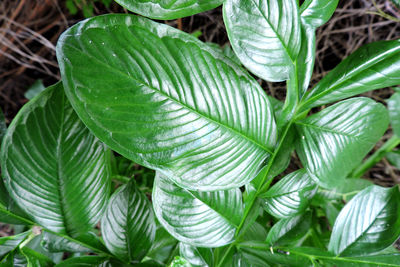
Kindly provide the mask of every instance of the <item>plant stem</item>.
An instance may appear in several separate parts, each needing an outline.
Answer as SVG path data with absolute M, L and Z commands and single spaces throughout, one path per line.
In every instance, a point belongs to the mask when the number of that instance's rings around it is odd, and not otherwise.
M 400 144 L 400 138 L 396 135 L 394 135 L 387 141 L 376 151 L 365 161 L 357 168 L 353 171 L 351 178 L 358 178 L 362 177 L 363 174 L 371 168 L 383 158 L 387 153 L 391 151 L 397 146 Z

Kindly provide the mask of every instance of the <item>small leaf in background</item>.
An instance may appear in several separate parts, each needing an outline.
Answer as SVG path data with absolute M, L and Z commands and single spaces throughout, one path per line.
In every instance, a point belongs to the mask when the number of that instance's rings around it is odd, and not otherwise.
M 107 247 L 114 255 L 125 262 L 131 262 L 135 261 L 139 262 L 148 252 L 155 238 L 156 230 L 156 225 L 150 203 L 145 195 L 137 188 L 133 178 L 129 183 L 119 188 L 110 199 L 105 213 L 101 221 L 101 228 L 102 236 Z
M 311 222 L 312 214 L 309 212 L 290 218 L 282 219 L 275 223 L 268 233 L 268 235 L 265 242 L 271 246 L 280 246 L 289 244 L 302 238 L 307 234 L 311 227 Z
M 146 257 L 158 261 L 156 262 L 168 263 L 170 263 L 165 261 L 167 261 L 173 253 L 177 246 L 179 241 L 178 241 L 173 237 L 160 225 L 158 225 L 156 232 L 155 240 L 154 241 Z
M 119 4 L 130 11 L 153 19 L 166 20 L 170 20 L 189 16 L 209 10 L 213 9 L 222 4 L 223 0 L 203 0 L 199 1 L 195 0 L 182 0 L 178 1 L 174 0 L 154 0 L 150 1 L 146 0 L 115 0 Z
M 48 88 L 38 97 L 28 102 L 20 111 L 9 127 L 1 153 L 1 165 L 8 191 L 18 205 L 36 222 L 49 230 L 74 237 L 88 231 L 99 221 L 106 204 L 110 189 L 108 153 L 107 149 L 98 139 L 94 137 L 79 119 L 64 95 L 62 84 L 58 83 Z
M 301 161 L 313 178 L 320 186 L 328 188 L 333 188 L 343 181 L 346 177 L 362 160 L 373 147 L 387 129 L 388 123 L 388 118 L 387 111 L 383 105 L 379 104 L 368 98 L 354 98 L 348 100 L 342 101 L 327 108 L 307 118 L 296 122 L 296 126 L 299 136 L 296 146 L 296 150 Z
M 390 152 L 386 154 L 386 157 L 389 162 L 398 169 L 400 170 L 400 151 L 392 151 L 394 152 Z
M 85 20 L 68 29 L 58 41 L 57 53 L 66 93 L 78 115 L 97 137 L 115 151 L 137 163 L 162 172 L 179 186 L 192 190 L 212 191 L 239 187 L 251 181 L 269 159 L 276 144 L 277 132 L 272 109 L 265 93 L 254 79 L 243 69 L 216 49 L 190 35 L 163 24 L 157 23 L 139 16 L 116 14 L 110 14 Z
M 346 256 L 359 256 L 371 254 L 382 250 L 393 244 L 400 237 L 400 194 L 398 186 L 391 188 L 385 188 L 373 185 L 365 189 L 352 198 L 340 212 L 334 225 L 329 245 L 329 250 L 337 255 Z
M 214 255 L 213 254 L 213 250 L 210 248 L 206 248 L 196 247 L 180 242 L 179 247 L 180 254 L 183 258 L 187 259 L 191 266 L 196 267 L 200 267 L 207 266 L 209 267 L 214 266 L 213 259 Z
M 301 18 L 305 24 L 309 25 L 315 28 L 319 27 L 326 23 L 332 16 L 338 4 L 339 0 L 305 0 L 300 8 L 300 12 Z
M 317 187 L 313 180 L 310 177 L 306 170 L 302 169 L 285 176 L 274 185 L 264 194 L 260 196 L 264 202 L 264 209 L 272 215 L 278 218 L 288 218 L 302 213 L 307 207 L 311 199 L 316 192 Z
M 27 231 L 17 235 L 12 236 L 2 237 L 0 239 L 0 258 L 2 257 L 9 252 L 15 249 L 19 244 L 25 240 L 27 236 L 31 233 L 31 231 Z
M 232 243 L 235 231 L 243 214 L 243 206 L 241 193 L 239 189 L 233 189 L 225 191 L 202 192 L 198 191 L 189 191 L 179 187 L 160 173 L 157 173 L 153 191 L 153 205 L 157 218 L 170 234 L 180 241 L 194 246 L 207 247 L 217 247 Z
M 331 71 L 310 91 L 306 94 L 304 103 L 302 104 L 303 109 L 314 107 L 333 102 L 372 90 L 396 85 L 400 84 L 400 40 L 394 40 L 392 41 L 380 41 L 371 43 L 361 47 L 349 56 Z
M 3 139 L 4 135 L 5 136 L 7 129 L 5 118 L 3 111 L 2 111 L 0 107 L 0 146 L 1 148 L 1 143 Z
M 191 265 L 186 259 L 182 257 L 176 256 L 169 266 L 170 267 L 191 267 Z
M 25 93 L 24 96 L 29 100 L 33 99 L 33 98 L 46 89 L 46 88 L 43 84 L 42 80 L 36 80 L 28 89 Z
M 387 104 L 389 113 L 390 121 L 393 131 L 396 135 L 400 137 L 400 92 L 396 92 L 387 100 Z
M 400 0 L 391 0 L 391 2 L 395 4 L 397 7 L 398 8 L 400 8 Z
M 300 50 L 301 38 L 301 31 L 297 1 L 295 0 L 269 0 L 253 1 L 227 0 L 223 6 L 223 15 L 229 39 L 233 49 L 240 60 L 250 71 L 264 80 L 273 81 L 282 81 L 287 79 Z

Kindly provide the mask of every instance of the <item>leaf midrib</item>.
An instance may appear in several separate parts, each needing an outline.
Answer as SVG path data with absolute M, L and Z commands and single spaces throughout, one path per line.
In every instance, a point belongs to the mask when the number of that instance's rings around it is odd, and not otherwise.
M 182 106 L 192 112 L 198 115 L 198 116 L 218 125 L 237 135 L 238 135 L 252 143 L 263 150 L 270 154 L 274 153 L 272 149 L 267 147 L 248 137 L 239 131 L 227 125 L 221 123 L 211 117 L 209 117 L 195 110 L 191 107 L 175 99 L 162 91 L 157 89 L 138 80 L 118 69 L 111 68 L 111 66 L 91 55 L 86 53 L 70 44 L 65 42 L 64 45 L 74 49 L 84 54 L 95 61 L 111 70 L 115 71 L 121 74 L 130 80 L 131 80 L 156 92 L 170 100 Z M 191 43 L 197 46 L 200 50 L 204 50 L 193 43 Z M 77 37 L 72 35 L 68 36 Z M 84 112 L 87 113 L 87 111 Z

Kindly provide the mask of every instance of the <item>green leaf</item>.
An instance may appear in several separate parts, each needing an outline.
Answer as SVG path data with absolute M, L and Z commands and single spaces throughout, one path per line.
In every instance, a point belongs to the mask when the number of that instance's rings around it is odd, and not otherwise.
M 20 208 L 14 208 L 14 203 L 11 204 L 12 209 L 10 211 L 9 207 L 3 207 L 0 203 L 0 222 L 4 223 L 20 225 L 31 225 L 35 223 L 25 217 L 26 216 L 22 211 L 20 212 L 24 214 L 17 213 L 19 214 L 14 213 L 14 209 L 16 210 L 20 210 Z M 8 193 L 3 197 L 9 197 Z
M 305 0 L 301 6 L 300 9 L 301 18 L 304 23 L 311 26 L 315 28 L 319 27 L 326 23 L 331 17 L 336 9 L 339 0 Z
M 398 169 L 400 170 L 400 151 L 393 151 L 395 152 L 390 152 L 386 154 L 386 157 L 389 162 Z
M 147 257 L 156 260 L 156 261 L 165 263 L 169 258 L 174 249 L 178 246 L 178 241 L 174 238 L 160 225 L 159 224 L 156 233 L 155 239 L 154 241 L 151 248 L 146 256 Z
M 385 249 L 397 240 L 400 235 L 400 193 L 398 187 L 388 188 L 384 188 L 377 186 L 370 186 L 353 197 L 351 201 L 346 204 L 339 214 L 334 225 L 329 245 L 329 250 L 337 255 L 348 256 L 358 256 L 367 255 Z
M 387 100 L 387 104 L 389 113 L 390 120 L 392 128 L 395 134 L 400 137 L 400 93 L 396 92 Z
M 56 235 L 48 232 L 43 232 L 43 236 L 41 244 L 45 250 L 46 250 L 53 253 L 56 252 L 66 252 L 79 253 L 92 252 L 92 250 L 88 249 L 89 248 L 83 246 L 80 244 Z
M 163 20 L 168 20 L 180 18 L 189 16 L 209 10 L 213 9 L 222 4 L 223 0 L 182 0 L 178 1 L 174 0 L 150 0 L 152 1 L 144 0 L 116 0 L 117 4 L 118 3 L 130 11 L 134 12 L 149 18 Z
M 393 4 L 394 3 L 397 7 L 398 8 L 400 8 L 400 0 L 391 0 Z
M 303 164 L 316 182 L 323 187 L 331 188 L 342 182 L 348 174 L 358 165 L 381 137 L 387 128 L 388 122 L 387 112 L 383 105 L 379 104 L 368 98 L 355 98 L 340 102 L 325 109 L 320 112 L 305 119 L 296 122 L 296 126 L 300 137 L 296 146 L 296 150 Z
M 38 267 L 50 267 L 54 266 L 54 264 L 52 260 L 46 256 L 35 251 L 27 247 L 22 247 L 24 248 L 20 249 L 21 253 L 22 254 L 26 257 L 27 261 L 27 266 Z
M 26 98 L 30 100 L 32 99 L 46 89 L 44 85 L 43 84 L 42 80 L 36 80 L 28 89 L 25 93 L 24 95 L 25 97 Z
M 298 55 L 301 43 L 301 32 L 297 1 L 295 0 L 267 0 L 255 1 L 227 0 L 223 6 L 223 11 L 224 19 L 229 39 L 233 49 L 243 64 L 247 68 L 262 79 L 270 81 L 282 81 L 288 79 L 294 62 Z
M 316 192 L 317 187 L 306 170 L 302 169 L 287 175 L 270 188 L 266 193 L 260 196 L 264 201 L 264 209 L 273 216 L 279 218 L 288 218 L 303 213 L 308 206 L 310 200 Z
M 239 224 L 243 214 L 243 206 L 241 193 L 239 189 L 233 189 L 225 191 L 215 191 L 211 192 L 191 191 L 178 187 L 160 173 L 157 173 L 152 196 L 154 210 L 157 217 L 160 222 L 168 231 L 173 236 L 180 241 L 194 246 L 207 247 L 217 247 L 225 245 L 233 241 L 233 238 L 236 228 Z
M 328 190 L 321 188 L 318 189 L 318 194 L 322 196 L 325 199 L 331 200 L 338 199 L 343 199 L 347 201 L 351 199 L 351 197 L 355 195 L 359 192 L 363 190 L 373 184 L 372 182 L 364 179 L 358 178 L 349 178 L 344 180 L 339 183 L 334 187 L 329 190 Z
M 214 266 L 213 259 L 213 250 L 210 248 L 206 248 L 196 247 L 180 242 L 179 247 L 180 254 L 183 258 L 187 259 L 191 266 L 195 267 L 206 266 L 210 266 L 208 267 Z
M 0 239 L 0 257 L 4 256 L 4 255 L 18 247 L 19 244 L 25 240 L 27 236 L 31 233 L 31 231 L 27 231 L 17 235 L 12 236 L 2 237 Z
M 276 129 L 271 107 L 265 94 L 255 80 L 245 71 L 221 53 L 198 40 L 192 36 L 165 25 L 156 23 L 141 17 L 120 14 L 103 16 L 90 19 L 77 24 L 65 32 L 58 42 L 57 54 L 67 95 L 80 117 L 93 133 L 114 150 L 137 163 L 160 171 L 182 187 L 192 190 L 223 190 L 242 186 L 254 178 L 270 156 L 276 142 Z
M 155 238 L 156 230 L 156 225 L 151 205 L 147 198 L 136 186 L 135 180 L 131 179 L 129 183 L 121 187 L 113 195 L 110 200 L 105 213 L 101 221 L 101 228 L 102 236 L 107 247 L 112 253 L 120 259 L 126 262 L 139 261 L 147 254 Z
M 268 235 L 265 242 L 271 246 L 279 246 L 289 244 L 302 238 L 305 236 L 311 227 L 311 220 L 312 214 L 309 212 L 304 214 L 298 215 L 294 217 L 280 220 L 274 225 L 268 233 Z
M 105 146 L 94 137 L 78 118 L 64 95 L 62 85 L 59 83 L 48 88 L 37 97 L 26 104 L 20 111 L 9 127 L 1 153 L 1 162 L 8 190 L 17 203 L 35 222 L 52 231 L 70 235 L 74 237 L 91 229 L 99 220 L 105 207 L 110 188 L 108 154 Z
M 305 100 L 302 104 L 303 110 L 314 107 L 333 102 L 372 90 L 396 85 L 400 84 L 400 40 L 392 41 L 381 41 L 368 44 L 362 47 L 357 50 L 344 60 L 324 77 L 313 89 L 306 94 Z
M 191 267 L 191 265 L 186 259 L 182 257 L 176 256 L 169 266 L 170 267 Z
M 112 265 L 108 262 L 108 258 L 107 257 L 99 256 L 83 256 L 79 257 L 76 257 L 70 258 L 59 263 L 59 264 L 55 265 L 55 267 L 106 267 L 111 267 Z M 122 267 L 124 265 L 117 265 Z

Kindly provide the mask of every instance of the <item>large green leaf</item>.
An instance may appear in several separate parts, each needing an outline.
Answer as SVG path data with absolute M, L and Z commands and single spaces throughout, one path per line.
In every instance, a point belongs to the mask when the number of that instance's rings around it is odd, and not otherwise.
M 117 152 L 140 164 L 160 171 L 181 186 L 193 190 L 219 190 L 238 187 L 247 183 L 257 175 L 274 148 L 276 140 L 276 130 L 271 107 L 265 94 L 255 80 L 235 63 L 221 53 L 187 34 L 165 25 L 156 23 L 144 18 L 130 15 L 108 15 L 90 19 L 75 25 L 65 32 L 58 42 L 57 53 L 67 95 L 82 120 L 99 138 Z
M 339 0 L 305 0 L 300 8 L 300 13 L 302 21 L 306 24 L 314 28 L 320 27 L 324 24 L 330 19 L 334 12 L 338 4 Z
M 304 103 L 302 105 L 304 109 L 317 106 L 353 96 L 362 93 L 372 90 L 396 85 L 400 84 L 400 40 L 392 41 L 381 41 L 368 44 L 357 50 L 344 60 L 324 77 L 313 89 L 306 94 Z
M 266 239 L 266 243 L 272 246 L 279 246 L 289 244 L 304 237 L 311 227 L 311 222 L 312 214 L 309 212 L 304 214 L 298 215 L 294 217 L 280 220 L 271 228 Z
M 110 200 L 105 213 L 101 221 L 101 228 L 102 236 L 107 247 L 113 254 L 125 262 L 140 261 L 148 252 L 155 238 L 156 230 L 156 225 L 151 205 L 147 198 L 137 187 L 134 180 L 132 178 L 129 183 L 120 188 L 118 191 L 114 193 Z
M 296 60 L 301 44 L 301 32 L 297 1 L 295 0 L 261 0 L 257 1 L 253 0 L 246 1 L 238 0 L 226 0 L 223 7 L 224 20 L 232 47 L 243 64 L 252 72 L 263 79 L 271 81 L 280 81 L 288 79 L 293 66 L 293 62 Z
M 264 201 L 264 209 L 273 216 L 280 218 L 288 218 L 302 213 L 308 206 L 310 200 L 316 192 L 317 187 L 305 169 L 301 169 L 287 175 L 274 185 L 264 194 L 260 196 Z
M 178 0 L 180 1 L 172 0 L 116 0 L 116 2 L 131 11 L 150 18 L 163 20 L 167 20 L 179 18 L 189 16 L 205 11 L 212 9 L 222 4 L 223 0 Z
M 167 229 L 170 234 L 182 242 L 195 246 L 204 247 L 217 247 L 225 245 L 233 241 L 233 238 L 236 228 L 239 224 L 243 214 L 243 206 L 241 193 L 239 189 L 233 189 L 225 191 L 215 191 L 211 192 L 191 191 L 178 187 L 160 173 L 157 173 L 153 191 L 153 206 L 158 219 L 163 226 Z
M 395 92 L 387 101 L 388 108 L 390 120 L 392 128 L 395 134 L 400 137 L 400 92 Z
M 311 175 L 321 186 L 330 188 L 335 186 L 347 177 L 345 176 L 358 165 L 383 134 L 387 128 L 388 124 L 388 116 L 385 107 L 367 98 L 355 98 L 340 102 L 325 109 L 320 112 L 295 123 L 300 137 L 296 146 L 296 150 L 303 164 Z
M 8 190 L 19 206 L 40 225 L 55 232 L 76 236 L 87 231 L 99 221 L 106 204 L 110 188 L 109 173 L 108 152 L 103 144 L 98 141 L 81 122 L 65 97 L 61 83 L 50 87 L 23 107 L 11 124 L 4 140 L 4 146 L 1 152 L 1 162 Z
M 214 254 L 213 256 L 213 251 L 211 248 L 207 248 L 195 247 L 181 242 L 179 245 L 180 255 L 189 261 L 190 265 L 194 267 L 209 267 L 214 266 L 213 260 Z
M 384 188 L 373 185 L 360 192 L 342 209 L 337 218 L 333 229 L 329 245 L 329 250 L 337 255 L 348 256 L 358 256 L 367 255 L 384 249 L 388 247 L 398 239 L 400 235 L 400 193 L 398 187 L 388 188 Z

